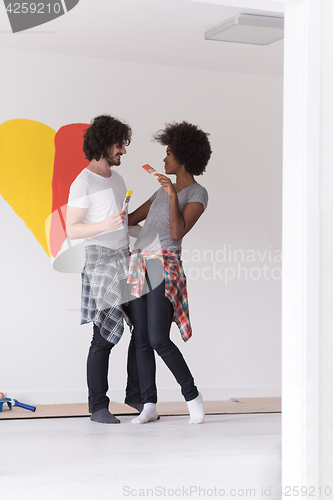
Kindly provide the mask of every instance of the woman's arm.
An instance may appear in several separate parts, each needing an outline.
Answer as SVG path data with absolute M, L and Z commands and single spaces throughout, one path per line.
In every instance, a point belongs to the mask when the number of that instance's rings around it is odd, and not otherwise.
M 174 241 L 178 241 L 182 239 L 191 229 L 205 210 L 201 202 L 188 202 L 185 206 L 182 212 L 180 212 L 177 194 L 174 196 L 170 196 L 169 224 L 171 233 L 171 236 Z
M 112 214 L 105 220 L 97 223 L 88 224 L 83 222 L 83 221 L 88 209 L 69 206 L 67 207 L 66 224 L 66 230 L 67 236 L 71 239 L 85 239 L 106 231 L 117 229 L 123 226 L 126 213 L 125 209 L 118 213 Z
M 203 203 L 197 202 L 188 202 L 185 206 L 182 212 L 180 212 L 177 193 L 169 178 L 161 174 L 157 175 L 159 181 L 169 195 L 170 197 L 169 219 L 169 223 L 172 239 L 175 241 L 179 241 L 187 234 L 197 221 L 204 211 Z
M 138 224 L 134 226 L 128 226 L 128 230 L 129 236 L 136 238 L 138 238 L 139 235 L 142 229 L 142 226 L 141 226 Z
M 146 202 L 139 207 L 133 212 L 128 215 L 128 225 L 130 226 L 134 226 L 138 224 L 140 222 L 146 219 L 147 216 L 151 205 L 153 203 L 149 200 L 146 201 Z

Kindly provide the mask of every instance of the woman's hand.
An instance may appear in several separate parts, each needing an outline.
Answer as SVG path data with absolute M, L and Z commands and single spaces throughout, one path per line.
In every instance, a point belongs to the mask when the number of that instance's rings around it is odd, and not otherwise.
M 153 174 L 155 175 L 162 186 L 169 195 L 169 196 L 176 195 L 177 195 L 176 191 L 174 186 L 169 178 L 162 174 Z

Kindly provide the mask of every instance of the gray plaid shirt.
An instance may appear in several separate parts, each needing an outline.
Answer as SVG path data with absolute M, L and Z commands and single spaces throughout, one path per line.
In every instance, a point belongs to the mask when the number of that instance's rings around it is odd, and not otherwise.
M 121 338 L 123 333 L 123 318 L 130 325 L 129 319 L 123 310 L 122 304 L 127 303 L 126 292 L 126 281 L 128 274 L 128 263 L 130 254 L 128 249 L 119 249 L 115 250 L 96 245 L 90 245 L 85 248 L 86 254 L 86 258 L 84 267 L 81 274 L 82 280 L 81 309 L 81 324 L 92 322 L 97 325 L 103 338 L 113 344 L 117 344 Z

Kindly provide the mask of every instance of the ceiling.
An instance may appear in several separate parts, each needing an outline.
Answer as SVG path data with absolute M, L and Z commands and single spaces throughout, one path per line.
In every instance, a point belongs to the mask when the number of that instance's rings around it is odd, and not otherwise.
M 252 13 L 265 14 L 266 12 L 247 9 L 197 1 L 181 0 L 80 0 L 77 6 L 64 15 L 46 24 L 21 32 L 13 34 L 2 1 L 0 5 L 0 47 L 107 59 L 115 61 L 126 61 L 210 70 L 274 76 L 283 76 L 283 39 L 267 46 L 260 46 L 204 40 L 204 31 L 239 13 Z M 270 12 L 269 15 L 283 15 L 278 12 Z

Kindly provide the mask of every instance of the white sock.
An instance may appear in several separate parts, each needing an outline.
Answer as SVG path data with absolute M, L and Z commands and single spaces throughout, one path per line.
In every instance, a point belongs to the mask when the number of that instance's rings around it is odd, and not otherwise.
M 203 405 L 203 398 L 200 392 L 199 395 L 193 400 L 187 402 L 188 407 L 190 414 L 189 424 L 200 424 L 204 422 L 205 415 Z
M 149 422 L 149 421 L 153 421 L 158 419 L 158 416 L 155 403 L 146 403 L 143 405 L 143 409 L 139 416 L 136 417 L 131 420 L 132 423 L 137 424 L 143 424 Z

